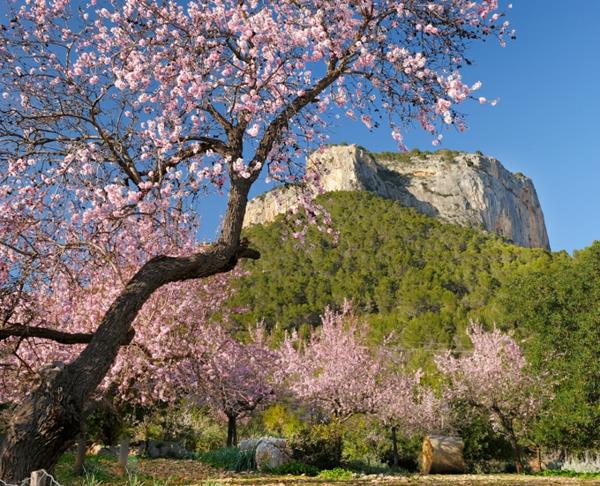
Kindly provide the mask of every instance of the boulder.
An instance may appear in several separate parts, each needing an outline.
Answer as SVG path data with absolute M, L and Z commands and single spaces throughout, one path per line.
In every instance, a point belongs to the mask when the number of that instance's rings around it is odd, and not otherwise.
M 257 447 L 261 439 L 257 438 L 253 438 L 251 439 L 245 439 L 239 442 L 238 445 L 239 450 L 243 452 L 250 450 L 255 450 Z
M 183 459 L 187 459 L 193 457 L 192 453 L 186 449 L 178 442 L 150 440 L 140 446 L 138 453 L 140 455 L 145 455 L 150 458 L 162 458 Z
M 277 438 L 261 438 L 256 447 L 256 452 L 255 459 L 257 468 L 259 471 L 263 471 L 273 469 L 288 463 L 292 460 L 291 451 L 287 442 L 285 439 Z

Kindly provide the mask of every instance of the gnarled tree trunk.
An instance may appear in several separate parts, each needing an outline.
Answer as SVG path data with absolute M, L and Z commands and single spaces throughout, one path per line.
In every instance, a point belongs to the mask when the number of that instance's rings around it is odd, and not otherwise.
M 240 235 L 251 181 L 237 179 L 232 181 L 223 228 L 219 241 L 192 255 L 185 257 L 173 257 L 161 256 L 151 259 L 136 273 L 110 307 L 88 345 L 74 361 L 66 366 L 60 365 L 42 371 L 39 385 L 21 405 L 13 416 L 0 451 L 0 478 L 9 482 L 18 482 L 30 476 L 32 471 L 42 469 L 51 472 L 62 453 L 73 444 L 79 432 L 85 404 L 111 367 L 123 342 L 131 339 L 131 324 L 141 308 L 155 290 L 168 283 L 206 277 L 233 270 L 239 258 L 260 258 L 258 252 L 247 248 L 246 244 L 240 242 Z

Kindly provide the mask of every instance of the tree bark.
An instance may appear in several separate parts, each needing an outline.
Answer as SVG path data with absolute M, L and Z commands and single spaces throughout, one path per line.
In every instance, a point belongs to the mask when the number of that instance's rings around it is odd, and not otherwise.
M 119 444 L 118 466 L 122 474 L 126 474 L 127 470 L 129 451 L 129 435 L 127 431 L 124 431 L 121 436 Z
M 237 437 L 237 416 L 228 416 L 228 424 L 227 447 L 236 447 L 238 442 Z
M 78 439 L 76 456 L 74 468 L 74 473 L 77 475 L 83 475 L 84 471 L 85 458 L 86 452 L 87 440 L 87 436 L 84 423 L 82 423 L 80 434 Z
M 394 425 L 391 429 L 392 447 L 392 466 L 394 467 L 398 467 L 399 463 L 398 447 L 397 438 L 397 430 L 395 426 Z
M 232 179 L 227 208 L 220 239 L 197 253 L 183 257 L 158 256 L 148 261 L 131 279 L 106 313 L 89 343 L 75 360 L 66 366 L 60 365 L 40 372 L 40 383 L 20 406 L 12 418 L 5 439 L 0 448 L 0 478 L 9 482 L 18 482 L 30 476 L 31 472 L 40 469 L 52 471 L 62 453 L 72 445 L 78 434 L 85 404 L 111 367 L 122 343 L 126 340 L 132 323 L 142 306 L 157 289 L 168 283 L 206 277 L 232 270 L 240 258 L 259 258 L 260 254 L 239 240 L 251 181 Z

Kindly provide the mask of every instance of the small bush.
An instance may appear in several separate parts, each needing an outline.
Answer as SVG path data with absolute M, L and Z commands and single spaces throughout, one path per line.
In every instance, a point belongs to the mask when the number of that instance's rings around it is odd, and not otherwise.
M 265 410 L 262 416 L 262 422 L 268 434 L 280 437 L 290 437 L 297 433 L 302 429 L 303 425 L 297 414 L 282 404 L 274 404 Z
M 233 471 L 235 471 L 240 461 L 240 449 L 233 447 L 228 448 L 222 448 L 202 453 L 199 456 L 199 460 L 213 467 Z
M 318 477 L 321 479 L 332 480 L 347 480 L 352 479 L 354 475 L 351 471 L 338 467 L 333 469 L 323 470 L 319 473 Z
M 293 461 L 282 465 L 276 468 L 270 469 L 268 472 L 272 474 L 281 475 L 296 475 L 317 476 L 319 473 L 319 469 L 314 466 L 297 461 Z
M 235 470 L 236 472 L 256 470 L 255 449 L 251 449 L 243 451 L 239 451 L 237 461 L 235 465 Z
M 342 439 L 338 424 L 333 423 L 329 424 L 318 424 L 304 430 L 298 434 L 292 439 L 291 444 L 294 451 L 294 458 L 300 461 L 313 466 L 319 469 L 331 469 L 339 466 L 342 458 Z
M 540 476 L 554 477 L 553 476 L 576 478 L 583 479 L 600 479 L 600 473 L 588 473 L 580 472 L 565 470 L 545 470 L 534 474 Z

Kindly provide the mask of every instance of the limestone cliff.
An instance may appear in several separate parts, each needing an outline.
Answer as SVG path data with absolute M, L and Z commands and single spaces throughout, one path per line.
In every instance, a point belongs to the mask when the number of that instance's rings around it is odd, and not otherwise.
M 550 248 L 542 211 L 532 181 L 521 174 L 514 174 L 505 169 L 498 160 L 483 155 L 443 150 L 432 154 L 410 153 L 397 154 L 393 153 L 372 154 L 362 147 L 355 145 L 325 147 L 312 155 L 308 162 L 308 169 L 318 166 L 322 176 L 322 185 L 325 191 L 354 190 L 370 191 L 384 197 L 396 200 L 423 213 L 451 223 L 474 226 L 495 232 L 521 246 Z M 294 207 L 297 203 L 298 188 L 288 187 L 273 190 L 250 201 L 245 220 L 245 226 L 271 221 L 278 215 Z

